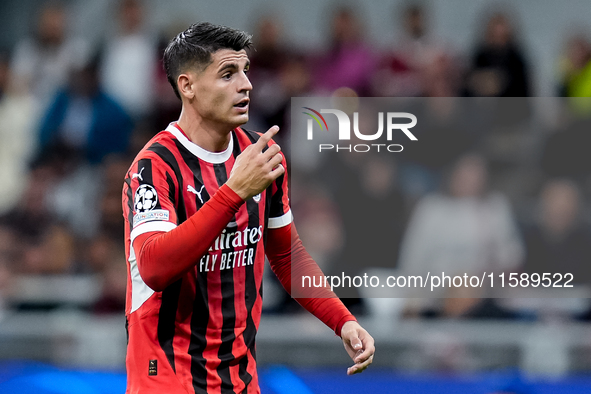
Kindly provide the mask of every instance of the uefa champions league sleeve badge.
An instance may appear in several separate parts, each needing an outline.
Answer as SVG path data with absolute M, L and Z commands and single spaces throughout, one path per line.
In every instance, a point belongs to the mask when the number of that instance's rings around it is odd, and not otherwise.
M 148 184 L 144 184 L 139 186 L 135 193 L 134 208 L 137 213 L 143 213 L 151 210 L 155 208 L 157 204 L 158 200 L 158 196 L 156 191 L 154 187 Z

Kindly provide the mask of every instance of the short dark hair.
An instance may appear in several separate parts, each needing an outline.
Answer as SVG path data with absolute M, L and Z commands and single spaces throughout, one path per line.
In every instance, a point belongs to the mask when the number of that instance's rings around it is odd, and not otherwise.
M 164 51 L 163 62 L 167 77 L 177 97 L 181 98 L 176 81 L 179 75 L 188 68 L 193 67 L 205 68 L 212 62 L 211 55 L 221 49 L 231 49 L 238 51 L 251 47 L 252 43 L 252 36 L 244 32 L 224 26 L 216 25 L 206 22 L 196 24 L 192 24 L 189 28 L 182 32 L 172 39 Z

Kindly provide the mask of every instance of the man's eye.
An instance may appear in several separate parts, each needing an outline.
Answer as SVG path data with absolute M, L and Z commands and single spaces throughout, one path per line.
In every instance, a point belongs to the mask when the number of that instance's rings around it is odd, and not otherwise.
M 230 79 L 231 75 L 231 73 L 226 73 L 222 75 L 222 78 L 227 80 Z

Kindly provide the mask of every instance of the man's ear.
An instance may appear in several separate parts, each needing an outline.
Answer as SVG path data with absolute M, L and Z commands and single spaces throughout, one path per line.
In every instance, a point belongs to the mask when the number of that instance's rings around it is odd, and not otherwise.
M 177 85 L 179 92 L 181 96 L 186 98 L 191 101 L 195 96 L 195 87 L 194 80 L 195 76 L 191 73 L 183 73 L 178 76 L 177 81 Z

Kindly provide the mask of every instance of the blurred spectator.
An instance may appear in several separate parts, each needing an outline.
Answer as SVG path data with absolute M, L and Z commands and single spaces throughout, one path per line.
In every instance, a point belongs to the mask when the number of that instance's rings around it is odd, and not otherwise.
M 269 124 L 283 125 L 285 131 L 290 127 L 290 121 L 289 112 L 292 97 L 300 97 L 311 96 L 311 76 L 309 68 L 307 66 L 305 56 L 301 54 L 292 54 L 287 57 L 285 62 L 280 70 L 279 77 L 279 90 L 281 91 L 283 108 L 278 111 L 276 115 L 269 117 Z M 289 141 L 284 135 L 284 141 Z
M 14 242 L 12 251 L 4 256 L 10 258 L 10 266 L 13 271 L 21 274 L 98 273 L 106 271 L 123 233 L 123 222 L 121 214 L 120 198 L 122 177 L 127 169 L 128 159 L 111 158 L 106 160 L 104 165 L 98 168 L 83 166 L 65 175 L 50 165 L 40 164 L 33 169 L 30 182 L 20 202 L 14 210 L 0 218 L 0 229 L 6 228 L 7 232 L 0 231 L 0 238 L 4 235 L 13 237 L 19 242 Z
M 145 118 L 141 121 L 135 122 L 133 131 L 131 134 L 128 151 L 128 156 L 137 154 L 154 135 L 168 126 L 170 119 L 177 119 L 174 117 L 168 117 L 168 122 L 164 122 L 163 118 L 154 119 L 153 121 L 149 118 Z M 173 93 L 174 98 L 177 102 L 180 106 L 180 100 Z M 130 160 L 133 160 L 133 157 L 128 157 L 128 164 Z M 178 117 L 178 113 L 175 111 L 174 115 Z M 168 85 L 171 92 L 170 85 Z
M 462 156 L 452 169 L 446 193 L 429 195 L 420 200 L 412 215 L 401 245 L 399 264 L 400 269 L 407 273 L 424 275 L 428 272 L 439 274 L 443 272 L 447 275 L 480 275 L 484 272 L 512 271 L 518 269 L 522 261 L 523 247 L 508 201 L 501 193 L 487 191 L 488 173 L 483 157 L 473 154 Z M 435 304 L 436 299 L 426 299 L 414 300 L 410 308 L 413 313 L 433 313 L 446 316 L 468 316 L 481 314 L 480 307 L 490 307 L 487 303 L 475 298 L 483 295 L 478 293 L 479 289 L 469 288 L 451 288 L 432 297 L 454 297 L 442 300 L 442 305 Z
M 468 74 L 466 90 L 469 96 L 514 97 L 525 97 L 530 96 L 530 78 L 528 66 L 524 55 L 516 40 L 514 27 L 510 21 L 510 17 L 504 13 L 496 13 L 487 22 L 483 41 L 477 47 L 473 56 L 471 68 Z
M 73 236 L 67 228 L 63 225 L 53 224 L 45 229 L 45 231 L 38 237 L 30 237 L 24 245 L 22 259 L 17 268 L 17 272 L 21 274 L 43 275 L 48 274 L 59 274 L 70 273 L 74 267 L 75 259 L 75 245 Z
M 102 184 L 101 172 L 98 165 L 113 153 L 126 153 L 129 146 L 133 123 L 128 114 L 111 98 L 98 87 L 97 62 L 95 61 L 79 69 L 73 70 L 69 85 L 57 94 L 42 122 L 40 134 L 40 153 L 36 165 L 45 167 L 51 172 L 54 179 L 47 191 L 45 200 L 52 215 L 66 223 L 78 237 L 91 237 L 98 229 L 101 219 L 100 203 L 105 185 Z
M 125 253 L 121 244 L 115 243 L 108 249 L 108 253 L 104 256 L 102 270 L 97 271 L 101 273 L 103 279 L 101 296 L 94 304 L 92 309 L 94 313 L 102 314 L 111 313 L 121 313 L 125 311 L 125 304 L 127 280 L 126 273 L 126 266 L 123 262 L 125 261 Z
M 9 290 L 9 284 L 11 280 L 12 275 L 8 268 L 6 263 L 2 261 L 0 264 L 0 321 L 1 321 L 5 312 L 6 306 L 5 307 L 6 302 L 5 300 L 8 294 Z
M 313 235 L 309 237 L 309 245 L 322 244 L 337 246 L 329 253 L 325 254 L 327 264 L 321 267 L 326 275 L 335 275 L 340 277 L 343 273 L 349 276 L 361 275 L 370 267 L 394 268 L 406 217 L 404 198 L 398 187 L 398 165 L 392 154 L 363 152 L 332 152 L 327 154 L 313 177 L 319 177 L 321 184 L 329 190 L 333 206 L 319 207 L 334 216 L 332 221 L 317 212 L 313 212 L 309 215 L 297 215 L 305 218 L 306 223 L 298 226 L 298 230 L 302 227 Z M 340 288 L 336 292 L 346 306 L 357 313 L 365 313 L 365 306 L 360 298 L 359 290 L 355 288 Z M 335 223 L 336 218 L 340 224 L 339 232 L 328 232 L 339 237 L 337 244 L 323 241 L 323 234 L 331 222 Z M 360 116 L 359 126 L 360 130 L 375 130 L 378 117 Z M 292 182 L 295 203 L 296 193 L 303 194 L 295 187 L 307 184 L 302 178 Z M 377 108 L 371 106 L 359 108 L 360 113 L 372 112 Z M 365 142 L 353 137 L 352 142 Z M 304 190 L 306 197 L 312 193 Z
M 99 234 L 104 234 L 119 241 L 123 235 L 123 219 L 121 213 L 121 190 L 122 180 L 127 169 L 129 160 L 115 155 L 104 159 L 102 165 L 97 167 L 83 165 L 54 182 L 48 190 L 46 198 L 49 210 L 54 217 L 67 224 L 71 230 L 82 243 L 86 242 Z
M 570 36 L 566 44 L 565 52 L 560 60 L 560 84 L 558 88 L 558 95 L 564 97 L 572 97 L 566 102 L 570 112 L 574 115 L 581 117 L 588 117 L 591 113 L 591 43 L 586 33 L 580 33 Z
M 285 118 L 286 111 L 294 92 L 290 91 L 284 82 L 283 73 L 288 67 L 292 67 L 291 63 L 295 60 L 283 37 L 280 17 L 276 15 L 269 15 L 261 18 L 257 23 L 257 28 L 253 35 L 254 49 L 249 52 L 251 63 L 249 73 L 249 77 L 253 86 L 251 94 L 251 118 L 249 122 L 255 129 L 266 129 L 274 125 L 278 125 L 282 131 L 277 137 L 280 144 L 284 147 L 289 139 L 287 120 Z
M 460 95 L 461 89 L 461 70 L 456 59 L 451 54 L 445 53 L 441 53 L 434 58 L 432 62 L 426 65 L 423 76 L 424 94 L 427 97 L 456 97 Z
M 19 239 L 24 239 L 28 237 L 39 238 L 54 221 L 47 208 L 46 196 L 55 177 L 52 171 L 46 166 L 38 166 L 31 171 L 24 191 L 17 205 L 10 211 L 1 217 L 1 221 L 10 228 L 17 234 Z
M 42 121 L 40 132 L 40 147 L 42 159 L 57 159 L 63 161 L 72 161 L 83 160 L 94 164 L 98 163 L 107 155 L 111 153 L 123 153 L 127 150 L 133 125 L 132 120 L 119 104 L 101 90 L 98 81 L 96 60 L 79 68 L 73 69 L 67 86 L 58 92 Z
M 90 238 L 98 231 L 101 218 L 100 201 L 104 187 L 99 169 L 88 165 L 78 164 L 78 166 L 72 169 L 61 177 L 57 177 L 46 192 L 45 200 L 51 217 L 67 225 L 69 230 L 78 238 Z
M 30 95 L 23 91 L 16 90 L 14 84 L 10 82 L 12 77 L 7 58 L 0 55 L 0 170 L 0 186 L 3 190 L 0 194 L 0 215 L 14 208 L 25 189 L 28 177 L 28 164 L 35 147 L 35 137 L 33 133 L 34 128 L 33 119 L 37 118 L 34 101 Z
M 341 255 L 335 260 L 339 262 L 333 274 L 348 270 L 351 275 L 358 274 L 359 270 L 368 266 L 394 268 L 395 261 L 403 231 L 403 226 L 406 220 L 404 199 L 397 185 L 397 163 L 390 157 L 384 157 L 378 153 L 368 157 L 361 158 L 354 162 L 341 161 L 341 168 L 331 168 L 328 176 L 341 178 L 334 189 L 334 198 L 341 215 L 343 223 L 344 239 Z M 332 161 L 340 161 L 335 157 Z
M 17 43 L 11 67 L 17 86 L 32 94 L 38 102 L 41 109 L 45 107 L 57 89 L 66 83 L 69 71 L 73 67 L 79 67 L 87 61 L 89 52 L 89 44 L 79 37 L 66 37 L 66 10 L 61 3 L 54 1 L 48 1 L 41 7 L 34 36 L 24 39 Z
M 555 179 L 547 182 L 540 193 L 539 202 L 539 213 L 534 225 L 525 230 L 525 239 L 527 250 L 524 271 L 531 273 L 572 273 L 574 277 L 573 283 L 582 283 L 591 284 L 591 272 L 588 264 L 591 259 L 591 232 L 586 224 L 581 221 L 582 209 L 582 197 L 578 187 L 574 182 L 563 179 Z
M 582 34 L 577 34 L 569 38 L 567 43 L 565 52 L 560 62 L 561 80 L 561 84 L 559 87 L 559 96 L 568 97 L 591 97 L 591 44 L 586 36 Z
M 253 108 L 251 118 L 246 126 L 247 128 L 251 127 L 258 131 L 265 130 L 274 125 L 278 125 L 281 131 L 273 138 L 280 145 L 289 165 L 292 165 L 291 148 L 291 126 L 290 122 L 291 98 L 311 96 L 311 76 L 304 55 L 290 54 L 286 58 L 272 85 L 265 83 L 261 85 L 255 84 L 252 95 Z M 254 93 L 261 87 L 260 94 Z
M 293 189 L 292 194 L 293 198 L 292 208 L 297 214 L 297 229 L 302 241 L 306 243 L 306 249 L 324 273 L 328 274 L 338 268 L 333 265 L 338 261 L 337 256 L 343 246 L 344 236 L 344 228 L 338 208 L 331 199 L 323 184 L 312 184 L 303 180 L 303 174 L 296 171 L 291 176 L 300 187 Z M 266 273 L 266 279 L 272 289 L 271 297 L 266 295 L 266 311 L 273 312 L 296 312 L 300 310 L 294 303 L 292 297 L 282 289 L 277 278 L 269 268 Z M 350 307 L 349 299 L 343 299 L 344 303 Z
M 359 96 L 369 96 L 371 78 L 376 66 L 375 57 L 370 46 L 364 40 L 363 28 L 357 12 L 351 8 L 341 7 L 336 9 L 331 22 L 330 42 L 328 50 L 312 62 L 313 86 L 318 95 L 331 95 L 337 88 L 350 88 Z
M 158 61 L 156 61 L 153 99 L 153 109 L 150 116 L 135 123 L 140 124 L 142 137 L 147 137 L 143 143 L 136 149 L 132 147 L 132 152 L 138 152 L 149 139 L 154 136 L 156 131 L 164 130 L 169 124 L 172 119 L 178 119 L 181 109 L 181 101 L 176 95 L 171 87 L 165 72 L 162 60 L 164 51 L 170 40 L 187 27 L 178 21 L 174 21 L 172 24 L 164 29 L 159 38 L 157 47 Z M 136 134 L 134 131 L 134 138 Z
M 415 114 L 420 121 L 412 131 L 420 141 L 425 141 L 420 144 L 405 144 L 404 150 L 400 155 L 400 185 L 404 194 L 413 201 L 427 193 L 436 191 L 440 187 L 444 169 L 449 167 L 462 155 L 477 145 L 479 135 L 474 130 L 469 128 L 466 114 L 468 113 L 466 101 L 458 98 L 448 97 L 446 98 L 431 98 L 423 100 L 415 107 L 411 109 L 411 113 Z
M 250 73 L 251 80 L 263 79 L 268 75 L 277 73 L 285 61 L 284 57 L 289 51 L 284 42 L 283 32 L 281 27 L 282 23 L 281 17 L 277 15 L 265 15 L 257 23 L 256 29 L 253 35 L 254 45 L 254 49 L 249 56 L 251 62 L 251 66 L 254 66 Z
M 115 241 L 109 234 L 103 233 L 99 233 L 85 244 L 84 253 L 84 258 L 87 264 L 85 268 L 90 272 L 97 273 L 105 271 L 110 261 L 113 260 L 114 252 L 118 249 L 119 242 Z
M 130 160 L 124 156 L 113 156 L 105 160 L 102 167 L 102 185 L 100 205 L 100 221 L 99 228 L 102 233 L 118 243 L 124 235 L 124 223 L 121 211 L 121 194 L 122 182 L 129 167 Z
M 5 300 L 9 295 L 12 276 L 13 276 L 14 264 L 18 257 L 18 237 L 14 230 L 8 226 L 0 224 L 0 319 L 1 321 L 5 306 Z
M 452 55 L 433 39 L 429 34 L 429 23 L 423 4 L 410 4 L 401 12 L 402 39 L 394 45 L 388 54 L 381 60 L 379 69 L 373 77 L 373 90 L 376 96 L 398 96 L 402 97 L 423 96 L 432 96 L 451 97 L 457 94 L 459 72 Z
M 117 14 L 119 18 L 119 27 L 117 35 L 108 39 L 104 48 L 104 57 L 101 72 L 101 81 L 105 91 L 119 101 L 130 114 L 136 119 L 149 115 L 152 108 L 155 93 L 156 73 L 156 68 L 158 64 L 157 45 L 156 37 L 151 35 L 144 24 L 144 9 L 142 0 L 121 0 L 117 9 Z
M 9 254 L 12 258 L 10 269 L 17 273 L 34 274 L 44 274 L 69 272 L 74 267 L 75 261 L 74 239 L 66 226 L 57 222 L 48 209 L 48 192 L 56 179 L 52 171 L 46 167 L 40 166 L 32 171 L 28 184 L 17 206 L 12 210 L 3 216 L 0 220 L 15 237 L 14 250 Z
M 584 182 L 589 178 L 589 168 L 591 168 L 591 156 L 588 152 L 588 148 L 591 144 L 591 134 L 589 131 L 591 127 L 591 116 L 587 116 L 564 121 L 560 124 L 559 128 L 546 136 L 541 148 L 541 168 L 546 176 L 569 178 Z M 589 100 L 586 98 L 578 98 L 572 100 Z
M 0 266 L 0 270 L 12 268 L 12 264 L 17 260 L 18 244 L 18 236 L 12 227 L 9 226 L 4 223 L 0 223 Z M 2 289 L 5 284 L 0 279 L 0 289 Z
M 515 171 L 515 164 L 529 159 L 531 151 L 527 149 L 528 139 L 527 131 L 531 117 L 530 100 L 523 98 L 532 95 L 529 67 L 524 53 L 518 41 L 515 25 L 511 18 L 515 15 L 507 10 L 494 13 L 486 21 L 483 40 L 478 45 L 472 58 L 466 81 L 466 92 L 467 96 L 494 97 L 501 99 L 491 99 L 481 106 L 483 120 L 481 130 L 486 156 L 490 163 L 495 184 L 499 179 L 513 181 L 514 188 L 521 189 L 526 183 L 520 173 Z
M 298 204 L 297 210 L 302 214 L 297 215 L 299 219 L 298 232 L 307 243 L 306 249 L 325 273 L 331 270 L 331 264 L 333 261 L 334 255 L 343 245 L 343 227 L 340 215 L 334 204 L 328 197 L 327 192 L 322 188 L 313 186 L 298 192 L 300 193 L 305 192 L 306 198 Z

